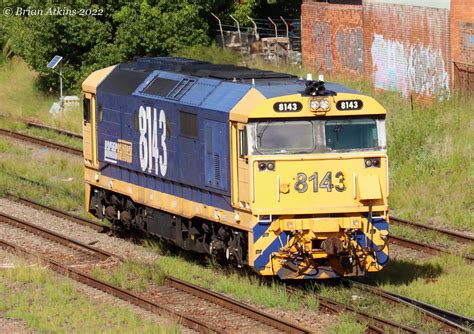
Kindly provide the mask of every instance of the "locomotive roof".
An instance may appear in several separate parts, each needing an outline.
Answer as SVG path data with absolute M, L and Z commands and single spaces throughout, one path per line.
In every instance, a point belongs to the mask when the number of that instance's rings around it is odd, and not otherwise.
M 297 94 L 304 94 L 305 85 L 306 81 L 290 74 L 249 68 L 241 66 L 213 64 L 206 62 L 184 58 L 166 57 L 142 57 L 131 62 L 117 65 L 98 85 L 99 91 L 120 95 L 135 95 L 153 99 L 169 99 L 196 106 L 228 112 L 253 87 L 267 98 Z M 324 83 L 329 94 L 346 93 L 361 94 L 340 84 Z

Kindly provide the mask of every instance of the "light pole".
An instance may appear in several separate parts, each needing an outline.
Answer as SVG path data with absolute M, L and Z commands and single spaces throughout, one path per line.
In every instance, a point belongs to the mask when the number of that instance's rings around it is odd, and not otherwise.
M 64 109 L 63 108 L 64 100 L 63 95 L 62 76 L 62 64 L 59 63 L 62 61 L 63 57 L 58 55 L 55 55 L 48 64 L 47 67 L 53 70 L 54 70 L 57 65 L 59 64 L 59 72 L 60 92 L 60 110 Z

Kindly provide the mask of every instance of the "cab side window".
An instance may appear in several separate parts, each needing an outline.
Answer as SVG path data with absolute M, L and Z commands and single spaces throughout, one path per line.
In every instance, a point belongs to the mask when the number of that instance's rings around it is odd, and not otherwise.
M 247 132 L 246 128 L 242 129 L 239 129 L 239 157 L 243 159 L 244 157 L 248 155 L 248 147 L 247 136 Z
M 83 102 L 83 116 L 84 122 L 91 122 L 91 103 L 89 98 L 84 97 Z

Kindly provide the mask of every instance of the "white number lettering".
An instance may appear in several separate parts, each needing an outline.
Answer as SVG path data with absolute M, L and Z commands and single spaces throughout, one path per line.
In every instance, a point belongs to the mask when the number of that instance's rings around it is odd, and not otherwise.
M 147 141 L 145 135 L 147 131 L 146 130 L 146 111 L 145 109 L 142 105 L 139 110 L 139 130 L 140 134 L 139 147 L 139 151 L 140 165 L 143 172 L 146 168 L 148 163 L 147 164 L 148 158 L 148 152 Z
M 161 143 L 163 155 L 159 157 L 160 167 L 160 171 L 162 176 L 165 176 L 167 169 L 167 146 L 165 141 L 166 139 L 166 117 L 163 109 L 160 111 L 159 126 L 162 130 Z
M 149 173 L 153 172 L 158 175 L 159 173 L 163 176 L 165 176 L 167 169 L 167 156 L 166 133 L 166 117 L 163 109 L 161 110 L 158 118 L 157 111 L 154 107 L 152 115 L 151 107 L 146 107 L 141 106 L 139 110 L 139 130 L 140 134 L 139 147 L 140 166 L 143 172 L 147 169 Z M 162 155 L 160 155 L 158 135 L 159 130 L 161 130 L 161 147 Z
M 157 175 L 159 170 L 158 167 L 158 158 L 159 156 L 158 139 L 157 116 L 157 112 L 156 108 L 154 108 L 153 113 L 153 126 L 152 139 L 151 137 L 152 143 L 152 159 L 149 160 L 153 159 L 155 163 L 154 164 L 155 168 L 155 172 Z

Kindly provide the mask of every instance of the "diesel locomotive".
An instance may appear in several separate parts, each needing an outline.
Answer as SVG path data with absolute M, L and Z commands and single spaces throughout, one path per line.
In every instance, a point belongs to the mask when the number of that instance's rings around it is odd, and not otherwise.
M 282 279 L 318 279 L 361 275 L 380 270 L 388 263 L 388 163 L 386 151 L 385 109 L 373 98 L 338 84 L 303 79 L 287 74 L 230 65 L 218 65 L 189 59 L 165 57 L 145 57 L 95 71 L 83 82 L 83 135 L 85 198 L 86 211 L 101 219 L 107 218 L 117 228 L 140 230 L 147 234 L 158 236 L 184 249 L 211 255 L 239 266 L 249 266 L 261 275 L 278 276 Z

